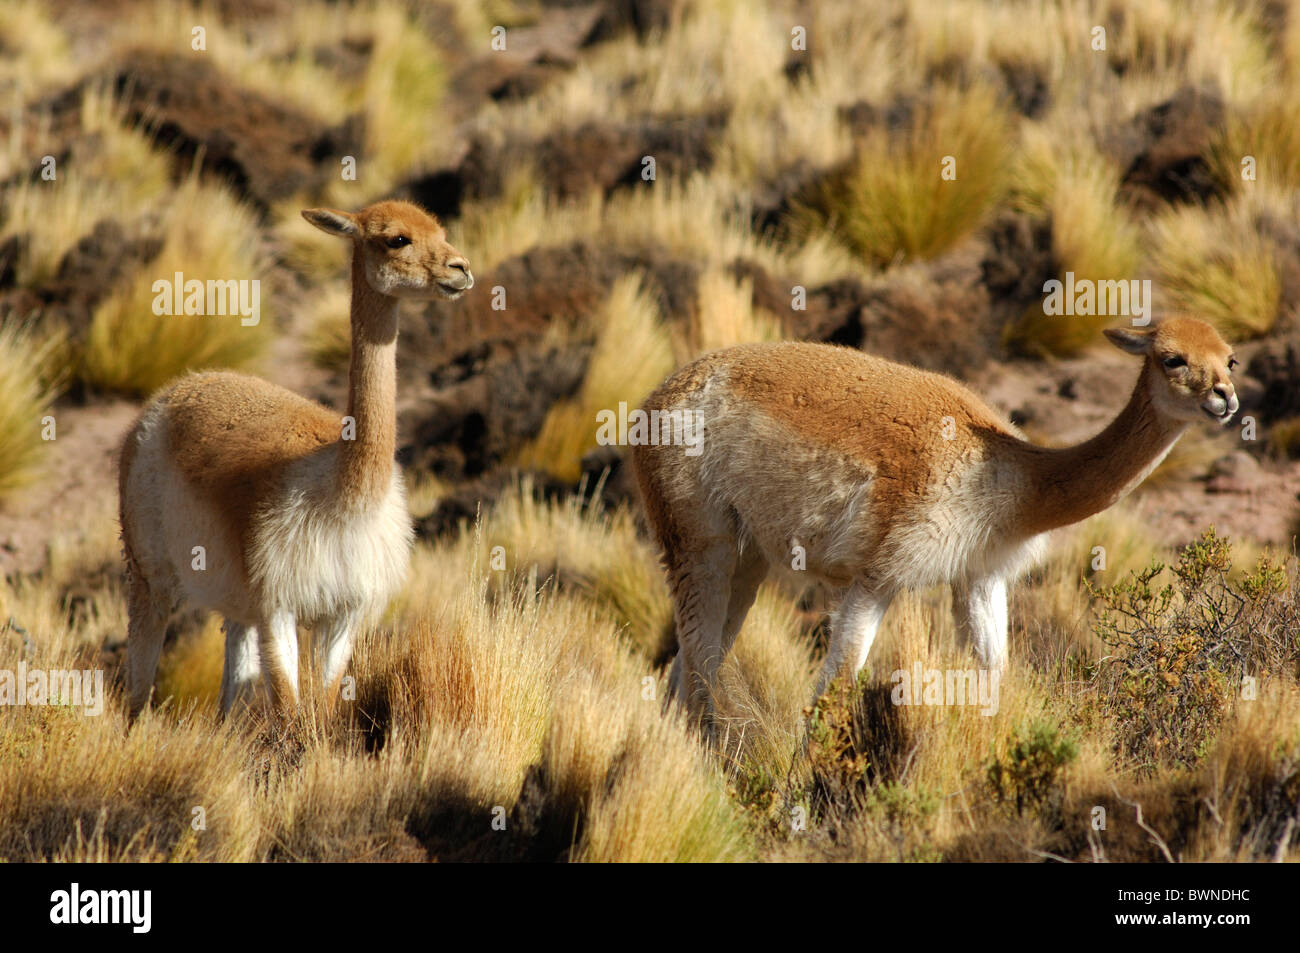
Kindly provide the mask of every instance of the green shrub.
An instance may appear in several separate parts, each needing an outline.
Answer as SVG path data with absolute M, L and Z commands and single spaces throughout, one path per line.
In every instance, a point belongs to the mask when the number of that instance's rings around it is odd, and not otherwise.
M 1018 730 L 1013 734 L 1005 758 L 994 758 L 987 769 L 988 782 L 994 801 L 1014 805 L 1017 814 L 1023 814 L 1026 808 L 1059 807 L 1063 771 L 1078 756 L 1078 744 L 1074 738 L 1062 735 L 1058 726 L 1045 721 L 1037 721 L 1024 733 Z
M 1264 555 L 1250 572 L 1233 580 L 1230 542 L 1211 528 L 1179 554 L 1171 582 L 1157 582 L 1166 568 L 1157 561 L 1114 586 L 1098 588 L 1087 582 L 1090 594 L 1101 601 L 1095 632 L 1112 651 L 1095 669 L 1095 684 L 1116 725 L 1116 749 L 1148 770 L 1163 764 L 1193 765 L 1207 752 L 1225 716 L 1231 711 L 1248 675 L 1258 679 L 1285 672 L 1293 676 L 1300 659 L 1300 609 L 1295 578 Z

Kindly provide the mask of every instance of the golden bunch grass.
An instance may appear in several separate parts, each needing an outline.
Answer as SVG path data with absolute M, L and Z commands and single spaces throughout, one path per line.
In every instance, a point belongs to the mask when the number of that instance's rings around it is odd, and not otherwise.
M 1020 158 L 1017 205 L 1032 213 L 1051 216 L 1053 258 L 1061 264 L 1057 279 L 1064 282 L 1067 272 L 1074 274 L 1075 282 L 1129 281 L 1139 277 L 1140 234 L 1116 200 L 1120 172 L 1090 144 L 1076 136 L 1062 144 L 1040 127 L 1026 133 L 1026 150 Z M 1077 353 L 1102 342 L 1101 330 L 1129 317 L 1108 314 L 1086 315 L 1047 315 L 1041 305 L 1036 305 L 1005 330 L 1005 342 L 1022 352 L 1068 355 Z
M 625 404 L 628 413 L 672 370 L 672 353 L 667 333 L 660 321 L 658 307 L 642 287 L 639 275 L 625 276 L 615 284 L 598 318 L 599 327 L 580 393 L 553 406 L 536 437 L 515 455 L 512 462 L 519 467 L 545 470 L 562 479 L 576 482 L 581 474 L 581 456 L 597 445 L 598 414 L 606 411 L 618 416 L 620 404 Z
M 186 370 L 210 368 L 249 368 L 262 357 L 273 331 L 272 287 L 265 279 L 270 265 L 256 236 L 259 228 L 256 214 L 222 186 L 209 185 L 192 176 L 177 192 L 164 224 L 164 244 L 158 256 L 97 306 L 84 346 L 79 374 L 92 388 L 144 396 Z M 212 315 L 154 314 L 156 280 L 171 282 L 177 271 L 188 280 L 261 280 L 259 323 L 246 326 L 240 314 Z
M 44 435 L 55 392 L 51 375 L 50 358 L 61 347 L 58 337 L 37 338 L 32 328 L 12 317 L 6 317 L 0 325 L 0 501 L 29 486 L 40 477 L 48 443 Z M 54 431 L 57 437 L 57 419 Z
M 1014 123 L 992 93 L 978 88 L 962 92 L 940 88 L 929 101 L 919 102 L 909 125 L 897 134 L 880 128 L 869 133 L 844 176 L 825 185 L 816 197 L 798 212 L 795 220 L 805 232 L 823 223 L 866 262 L 877 265 L 930 258 L 950 248 L 979 227 L 1007 189 Z M 942 176 L 951 161 L 954 178 L 946 179 Z
M 1151 222 L 1152 258 L 1160 286 L 1166 293 L 1171 307 L 1209 321 L 1231 342 L 1266 334 L 1278 318 L 1281 290 L 1275 247 L 1260 231 L 1253 202 L 1246 196 L 1205 210 L 1195 206 L 1174 207 Z

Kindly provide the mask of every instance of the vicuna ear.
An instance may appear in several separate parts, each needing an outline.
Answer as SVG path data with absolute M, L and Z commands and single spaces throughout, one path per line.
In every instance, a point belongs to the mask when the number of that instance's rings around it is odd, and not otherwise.
M 1103 332 L 1110 341 L 1121 349 L 1134 354 L 1145 354 L 1150 350 L 1154 329 L 1107 328 Z
M 347 212 L 324 208 L 302 210 L 303 217 L 309 222 L 325 232 L 343 237 L 353 237 L 358 233 L 358 227 L 355 217 Z

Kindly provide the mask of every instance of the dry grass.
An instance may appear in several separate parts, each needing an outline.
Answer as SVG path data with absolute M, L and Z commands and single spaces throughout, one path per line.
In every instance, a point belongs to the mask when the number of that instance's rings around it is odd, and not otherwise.
M 80 133 L 95 144 L 84 162 L 54 166 L 54 180 L 18 178 L 0 193 L 5 212 L 0 222 L 0 241 L 11 236 L 27 236 L 28 244 L 16 264 L 15 279 L 20 286 L 35 287 L 53 278 L 64 255 L 102 220 L 115 220 L 131 232 L 137 221 L 146 217 L 169 191 L 170 165 L 168 157 L 154 148 L 147 136 L 124 122 L 119 105 L 109 92 L 95 86 L 86 90 L 80 102 Z M 12 171 L 26 173 L 41 165 L 28 153 L 18 150 L 11 164 Z M 22 128 L 16 115 L 11 135 Z
M 1076 282 L 1136 279 L 1140 255 L 1140 233 L 1116 201 L 1120 171 L 1097 152 L 1096 148 L 1076 135 L 1062 143 L 1040 127 L 1026 134 L 1026 148 L 1019 160 L 1018 205 L 1033 214 L 1050 215 L 1052 226 L 1053 257 L 1059 264 L 1058 280 L 1064 281 L 1068 271 Z M 1062 355 L 1080 352 L 1101 342 L 1100 330 L 1116 322 L 1116 315 L 1048 315 L 1039 304 L 1005 330 L 1006 342 L 1023 352 L 1045 352 Z
M 1114 512 L 1081 527 L 1017 593 L 1013 607 L 1013 662 L 991 717 L 968 706 L 879 707 L 897 669 L 971 667 L 957 648 L 946 592 L 904 594 L 889 612 L 862 691 L 843 696 L 846 750 L 816 749 L 811 768 L 794 759 L 818 654 L 788 592 L 764 587 L 722 675 L 723 757 L 713 762 L 677 719 L 659 714 L 664 681 L 652 664 L 661 639 L 643 623 L 667 624 L 667 602 L 651 551 L 626 511 L 608 513 L 572 503 L 539 505 L 525 486 L 490 511 L 479 530 L 419 549 L 408 587 L 380 628 L 363 640 L 354 665 L 357 700 L 332 727 L 307 713 L 285 733 L 219 727 L 212 710 L 220 637 L 212 621 L 168 652 L 162 695 L 171 697 L 130 735 L 123 732 L 120 695 L 112 694 L 103 717 L 35 706 L 13 711 L 0 728 L 0 782 L 6 829 L 33 832 L 3 845 L 6 858 L 289 860 L 458 858 L 614 860 L 729 860 L 753 857 L 890 859 L 1027 858 L 1026 849 L 1071 850 L 1069 816 L 1115 786 L 1167 827 L 1178 824 L 1171 778 L 1136 787 L 1107 746 L 1113 709 L 1087 701 L 1085 666 L 1099 656 L 1078 584 L 1098 540 L 1108 548 L 1107 578 L 1149 558 L 1141 528 Z M 1283 726 L 1294 728 L 1295 692 L 1283 679 L 1223 728 L 1190 776 L 1258 845 L 1215 837 L 1208 823 L 1183 849 L 1188 859 L 1233 859 L 1276 847 L 1270 785 L 1290 783 Z M 85 653 L 122 630 L 121 589 L 112 572 L 86 580 L 86 567 L 108 562 L 111 539 L 58 555 L 47 574 L 7 582 L 0 605 L 36 636 L 28 664 L 84 667 Z M 1010 754 L 1036 724 L 1078 746 L 1061 765 L 1011 768 Z M 1029 619 L 1042 623 L 1052 603 L 1071 606 L 1054 637 L 1078 643 L 1070 655 L 1024 644 Z M 1115 804 L 1106 846 L 1111 860 L 1143 856 L 1147 841 L 1131 844 L 1122 804 Z M 988 765 L 1002 758 L 1009 792 L 1028 784 L 1036 799 L 1020 813 L 987 786 Z M 75 585 L 85 603 L 79 622 L 67 629 L 60 605 Z M 0 659 L 10 668 L 24 650 L 16 631 L 0 633 Z M 790 831 L 790 811 L 801 804 L 812 811 L 807 832 Z M 207 831 L 189 826 L 196 806 L 207 810 Z M 509 556 L 502 571 L 488 561 L 497 545 Z M 504 832 L 492 829 L 494 811 L 507 820 Z
M 323 285 L 308 303 L 309 316 L 305 342 L 306 349 L 314 362 L 325 369 L 342 370 L 348 367 L 351 355 L 352 334 L 350 317 L 351 291 L 346 284 L 338 281 Z
M 270 266 L 258 238 L 256 215 L 223 187 L 205 184 L 192 177 L 177 191 L 163 227 L 164 243 L 159 255 L 98 306 L 85 343 L 78 375 L 91 387 L 144 396 L 186 370 L 216 367 L 248 368 L 261 357 L 272 332 L 271 293 L 264 279 Z M 188 280 L 261 281 L 259 322 L 246 326 L 241 314 L 156 314 L 154 282 L 171 282 L 178 271 Z
M 1245 192 L 1260 186 L 1274 190 L 1293 190 L 1300 187 L 1300 125 L 1290 104 L 1294 102 L 1293 87 L 1288 84 L 1270 90 L 1229 115 L 1226 130 L 1210 154 L 1216 175 L 1227 190 Z M 1253 178 L 1244 178 L 1246 172 L 1253 172 Z M 1254 161 L 1248 165 L 1242 165 L 1248 158 Z
M 70 374 L 95 388 L 142 395 L 190 366 L 256 366 L 273 325 L 271 280 L 302 278 L 306 353 L 329 369 L 347 361 L 346 265 L 336 240 L 304 225 L 298 209 L 322 202 L 357 209 L 422 171 L 455 161 L 465 134 L 540 136 L 582 122 L 727 111 L 710 168 L 641 188 L 557 199 L 524 155 L 497 197 L 467 202 L 451 234 L 481 275 L 529 249 L 582 241 L 691 262 L 701 276 L 690 322 L 662 313 L 634 275 L 619 282 L 591 321 L 555 322 L 556 341 L 592 347 L 586 380 L 509 462 L 576 481 L 600 411 L 635 405 L 675 366 L 713 348 L 782 336 L 781 317 L 754 308 L 752 286 L 733 277 L 738 258 L 811 288 L 834 280 L 901 281 L 897 265 L 978 251 L 982 224 L 999 208 L 1051 218 L 1055 263 L 1085 280 L 1153 277 L 1167 304 L 1207 317 L 1237 340 L 1267 332 L 1282 306 L 1285 239 L 1300 189 L 1292 103 L 1300 54 L 1300 17 L 1270 38 L 1256 3 L 899 1 L 810 5 L 691 0 L 651 37 L 621 36 L 584 50 L 532 97 L 486 103 L 453 133 L 447 124 L 451 70 L 436 42 L 439 11 L 478 50 L 494 24 L 539 24 L 535 5 L 457 1 L 435 10 L 392 0 L 310 1 L 250 26 L 208 6 L 162 2 L 139 5 L 105 27 L 105 48 L 174 49 L 198 21 L 230 82 L 287 103 L 331 127 L 353 113 L 365 118 L 358 179 L 278 202 L 265 222 L 215 184 L 172 180 L 171 157 L 127 124 L 108 92 L 92 87 L 80 103 L 81 160 L 52 183 L 26 181 L 51 119 L 23 112 L 94 64 L 72 56 L 71 32 L 29 0 L 0 0 L 0 106 L 11 120 L 0 144 L 0 240 L 30 235 L 14 284 L 37 289 L 55 275 L 66 252 L 105 218 L 164 239 L 162 254 L 104 297 L 80 343 L 0 326 L 0 495 L 39 474 L 35 425 Z M 902 594 L 889 611 L 865 676 L 824 698 L 807 756 L 801 747 L 805 713 L 825 644 L 824 595 L 765 584 L 720 675 L 721 751 L 711 754 L 662 703 L 673 615 L 657 555 L 632 508 L 602 509 L 594 494 L 541 504 L 526 480 L 485 508 L 477 524 L 416 547 L 408 584 L 357 647 L 354 697 L 330 720 L 309 703 L 290 725 L 222 725 L 215 716 L 223 643 L 217 618 L 185 618 L 160 667 L 156 709 L 128 734 L 116 674 L 126 622 L 115 520 L 107 511 L 81 542 L 56 534 L 44 569 L 0 580 L 0 672 L 24 664 L 105 670 L 111 694 L 99 718 L 64 707 L 6 708 L 0 719 L 0 860 L 324 861 L 429 859 L 635 861 L 825 860 L 1164 860 L 1161 848 L 1134 821 L 1135 803 L 1179 860 L 1300 860 L 1300 841 L 1284 827 L 1300 793 L 1300 700 L 1293 666 L 1263 673 L 1259 699 L 1217 711 L 1190 763 L 1148 769 L 1119 749 L 1128 713 L 1094 676 L 1111 649 L 1098 635 L 1098 605 L 1083 583 L 1111 587 L 1168 553 L 1125 505 L 1055 535 L 1050 557 L 1011 590 L 1011 663 L 993 716 L 968 706 L 894 706 L 889 698 L 896 669 L 968 669 L 944 589 Z M 1227 199 L 1148 214 L 1122 205 L 1107 139 L 1119 125 L 1189 84 L 1224 94 L 1229 126 L 1208 155 Z M 222 318 L 153 317 L 152 281 L 181 270 L 189 277 L 266 278 L 259 328 Z M 1070 353 L 1091 346 L 1112 316 L 1045 319 L 1040 310 L 1011 323 L 1006 339 L 1027 352 Z M 823 173 L 847 170 L 785 229 L 758 232 L 752 212 L 791 169 Z M 1217 438 L 1188 436 L 1151 479 L 1184 482 L 1220 453 Z M 842 107 L 911 107 L 911 119 L 854 136 Z M 1014 114 L 999 76 L 1043 81 L 1047 96 L 1031 117 Z M 448 486 L 412 474 L 411 513 L 427 515 Z M 355 71 L 329 62 L 344 40 L 372 44 Z M 1293 457 L 1297 426 L 1281 420 L 1270 433 L 1272 454 Z M 1290 555 L 1277 605 L 1294 612 L 1297 563 Z M 1089 837 L 1094 806 L 1107 807 L 1110 829 Z M 1258 182 L 1240 180 L 1243 154 L 1258 158 Z M 808 53 L 789 48 L 794 24 L 808 28 Z M 1108 25 L 1106 52 L 1088 47 L 1094 25 Z M 956 158 L 956 180 L 941 178 L 944 155 Z M 796 808 L 808 813 L 807 830 L 790 829 Z
M 845 176 L 829 182 L 799 216 L 806 231 L 824 225 L 867 262 L 877 265 L 932 257 L 956 244 L 980 225 L 1006 189 L 1013 123 L 991 92 L 976 90 L 961 93 L 940 89 L 929 102 L 921 103 L 907 128 L 897 134 L 875 129 L 865 139 Z
M 67 35 L 54 21 L 45 5 L 37 0 L 4 0 L 0 5 L 0 47 L 6 51 L 0 62 L 0 100 L 31 97 L 64 80 L 72 69 L 72 56 Z
M 47 376 L 50 356 L 59 348 L 58 338 L 36 339 L 32 330 L 14 319 L 8 318 L 0 326 L 0 501 L 30 485 L 40 477 L 42 464 L 48 444 L 43 432 L 51 421 L 45 418 L 50 414 L 54 391 Z
M 1279 312 L 1281 288 L 1273 243 L 1259 231 L 1256 211 L 1248 199 L 1238 199 L 1227 205 L 1209 208 L 1183 207 L 1170 210 L 1152 222 L 1152 259 L 1173 308 L 1195 314 L 1215 325 L 1231 342 L 1264 334 L 1274 325 Z
M 545 470 L 562 479 L 576 482 L 581 473 L 582 454 L 596 446 L 599 413 L 608 412 L 618 416 L 621 403 L 630 412 L 672 369 L 671 347 L 654 301 L 643 291 L 639 277 L 632 275 L 616 283 L 599 318 L 600 325 L 581 390 L 575 398 L 560 402 L 550 410 L 538 435 L 515 455 L 513 463 L 519 467 Z
M 108 218 L 124 219 L 131 210 L 121 190 L 113 185 L 72 173 L 66 173 L 65 181 L 27 181 L 7 188 L 4 199 L 7 213 L 0 236 L 31 235 L 28 246 L 17 262 L 16 277 L 18 284 L 29 287 L 41 285 L 54 277 L 65 254 L 101 220 Z
M 592 511 L 545 510 L 521 494 L 513 521 L 507 507 L 486 531 L 503 535 L 516 558 L 505 579 L 466 556 L 465 542 L 485 546 L 490 537 L 449 543 L 423 553 L 407 591 L 426 598 L 397 611 L 397 628 L 380 630 L 362 644 L 355 665 L 357 696 L 351 729 L 330 729 L 307 713 L 285 733 L 219 727 L 211 705 L 213 626 L 168 654 L 167 702 L 126 735 L 118 695 L 98 719 L 65 709 L 24 708 L 0 727 L 5 829 L 29 834 L 2 844 L 6 858 L 191 859 L 389 859 L 454 855 L 473 847 L 505 858 L 546 845 L 586 860 L 724 860 L 748 857 L 747 832 L 704 752 L 676 719 L 662 719 L 657 698 L 644 696 L 644 678 L 659 686 L 645 659 L 620 637 L 603 597 L 590 589 L 535 585 L 536 570 L 523 562 L 528 547 L 558 537 L 519 522 L 565 524 L 579 560 L 589 562 L 635 537 L 626 514 L 612 522 Z M 86 644 L 71 636 L 36 648 L 36 658 L 49 667 L 73 664 Z M 32 592 L 6 593 L 31 624 L 41 621 Z M 25 584 L 53 596 L 72 577 L 54 573 Z M 114 585 L 90 592 L 91 604 L 116 602 L 121 594 Z M 189 827 L 193 807 L 208 811 L 209 829 L 198 834 Z M 503 809 L 509 824 L 493 847 L 492 811 Z M 5 632 L 4 664 L 15 662 L 21 642 Z M 540 556 L 553 565 L 558 552 Z
M 701 276 L 697 296 L 697 305 L 682 341 L 678 345 L 678 363 L 682 364 L 704 353 L 741 344 L 780 340 L 785 335 L 777 316 L 754 307 L 752 285 L 749 279 L 739 280 L 719 270 L 710 270 Z

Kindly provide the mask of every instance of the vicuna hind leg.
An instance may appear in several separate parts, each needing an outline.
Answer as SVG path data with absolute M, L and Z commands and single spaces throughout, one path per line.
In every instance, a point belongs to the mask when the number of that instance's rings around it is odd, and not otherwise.
M 220 704 L 222 716 L 229 716 L 238 708 L 252 707 L 257 698 L 262 679 L 260 659 L 258 628 L 226 620 L 223 625 L 225 635 L 225 659 L 221 687 Z
M 719 539 L 709 545 L 693 551 L 682 560 L 679 570 L 671 575 L 671 585 L 679 651 L 670 678 L 670 689 L 674 698 L 684 702 L 692 721 L 703 726 L 712 738 L 715 712 L 713 697 L 718 669 L 724 655 L 724 630 L 727 619 L 736 554 L 734 542 Z
M 170 591 L 155 592 L 128 555 L 127 586 L 128 618 L 127 652 L 128 717 L 133 722 L 149 703 L 169 621 L 172 615 L 173 599 Z
M 959 641 L 973 649 L 982 666 L 989 669 L 1004 670 L 1007 660 L 1008 619 L 1006 580 L 1000 576 L 987 576 L 953 585 L 953 602 Z
M 847 664 L 851 664 L 854 677 L 861 670 L 866 661 L 882 620 L 892 599 L 892 593 L 877 592 L 857 583 L 846 594 L 832 617 L 830 643 L 812 702 L 814 706 L 830 683 Z
M 768 573 L 769 568 L 765 557 L 754 545 L 746 545 L 738 556 L 732 571 L 729 596 L 722 631 L 719 659 L 724 659 L 731 650 L 753 603 L 758 589 Z M 674 661 L 669 678 L 670 693 L 675 697 L 684 697 L 682 691 L 683 653 L 679 651 Z

